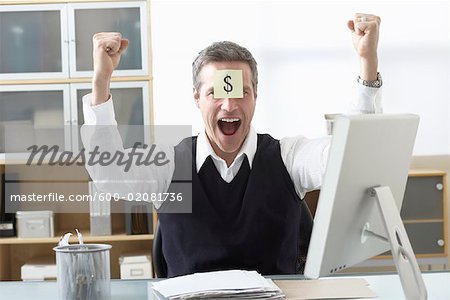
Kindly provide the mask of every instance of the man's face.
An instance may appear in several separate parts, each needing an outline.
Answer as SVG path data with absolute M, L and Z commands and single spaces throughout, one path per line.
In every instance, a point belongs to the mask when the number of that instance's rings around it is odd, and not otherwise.
M 232 156 L 238 153 L 250 129 L 250 126 L 254 113 L 256 101 L 256 94 L 253 88 L 251 77 L 251 70 L 249 65 L 244 62 L 212 62 L 203 66 L 200 72 L 199 77 L 201 85 L 199 90 L 194 90 L 194 98 L 198 107 L 200 110 L 204 121 L 207 135 L 216 154 L 223 158 Z M 214 98 L 214 79 L 215 71 L 222 69 L 238 69 L 242 70 L 243 76 L 243 98 Z

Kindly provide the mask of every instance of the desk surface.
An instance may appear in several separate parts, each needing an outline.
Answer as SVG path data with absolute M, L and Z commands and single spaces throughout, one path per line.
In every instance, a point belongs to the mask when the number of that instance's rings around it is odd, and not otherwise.
M 52 299 L 57 299 L 57 285 L 55 281 L 37 282 L 22 282 L 15 281 L 11 282 L 0 282 L 0 294 L 1 299 L 21 299 L 45 300 Z M 399 300 L 404 298 L 399 278 L 397 274 L 386 274 L 382 275 L 340 276 L 340 278 L 363 278 L 367 280 L 371 286 L 372 289 L 379 297 L 374 299 L 393 300 Z M 151 280 L 111 280 L 111 289 L 112 299 L 134 299 L 138 300 L 153 299 L 152 297 L 148 297 L 148 284 Z M 450 300 L 450 272 L 446 272 L 437 272 L 423 273 L 424 280 L 428 291 L 428 300 Z M 300 280 L 304 277 L 298 276 L 273 276 L 272 279 L 285 279 Z

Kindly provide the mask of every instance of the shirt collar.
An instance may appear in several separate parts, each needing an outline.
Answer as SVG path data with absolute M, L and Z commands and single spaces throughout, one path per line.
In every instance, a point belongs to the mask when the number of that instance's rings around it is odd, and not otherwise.
M 215 159 L 222 160 L 214 151 L 206 135 L 205 131 L 202 131 L 198 136 L 197 140 L 196 159 L 196 168 L 198 173 L 208 156 L 211 156 Z M 235 160 L 245 154 L 248 160 L 250 168 L 252 167 L 252 162 L 256 152 L 257 146 L 257 136 L 256 132 L 252 126 L 251 126 L 248 134 L 240 150 L 235 159 Z

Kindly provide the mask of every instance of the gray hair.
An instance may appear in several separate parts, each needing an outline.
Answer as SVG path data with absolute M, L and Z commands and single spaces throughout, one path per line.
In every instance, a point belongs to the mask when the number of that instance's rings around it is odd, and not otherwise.
M 207 64 L 213 62 L 232 61 L 247 62 L 250 68 L 252 75 L 252 82 L 255 93 L 256 93 L 258 81 L 258 74 L 256 61 L 249 50 L 233 42 L 227 41 L 222 41 L 220 42 L 216 42 L 201 51 L 193 62 L 192 66 L 193 84 L 195 89 L 199 91 L 201 83 L 199 79 L 199 74 L 202 68 Z

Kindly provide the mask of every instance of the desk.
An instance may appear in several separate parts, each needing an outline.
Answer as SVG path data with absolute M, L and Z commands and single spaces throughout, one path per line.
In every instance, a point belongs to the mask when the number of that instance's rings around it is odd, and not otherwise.
M 5 282 L 0 282 L 0 298 L 11 300 L 29 300 L 27 299 L 40 300 L 57 299 L 57 285 L 55 281 L 41 282 Z M 397 274 L 384 274 L 382 275 L 341 276 L 335 276 L 342 278 L 365 278 L 370 284 L 372 289 L 378 296 L 377 300 L 397 300 L 404 299 L 402 288 Z M 112 300 L 126 299 L 141 300 L 149 299 L 147 296 L 147 287 L 150 280 L 112 280 L 111 287 Z M 431 272 L 423 273 L 424 280 L 427 287 L 429 300 L 450 300 L 450 271 L 444 272 Z M 303 276 L 296 276 L 272 276 L 273 280 L 280 279 L 302 280 Z

